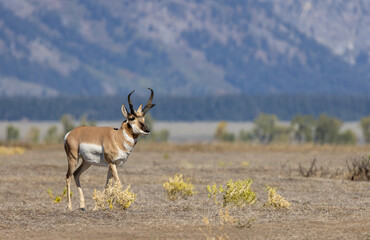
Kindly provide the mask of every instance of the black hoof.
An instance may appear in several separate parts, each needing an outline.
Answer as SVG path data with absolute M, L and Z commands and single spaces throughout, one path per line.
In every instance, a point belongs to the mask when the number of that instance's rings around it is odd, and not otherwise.
M 87 209 L 83 208 L 80 208 L 81 211 L 85 211 Z

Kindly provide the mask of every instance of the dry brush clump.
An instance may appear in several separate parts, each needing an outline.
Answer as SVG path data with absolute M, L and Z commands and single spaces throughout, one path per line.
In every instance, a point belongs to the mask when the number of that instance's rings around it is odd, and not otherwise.
M 254 216 L 250 218 L 243 221 L 230 215 L 229 210 L 227 207 L 224 209 L 220 209 L 218 213 L 219 220 L 219 224 L 215 223 L 211 224 L 210 220 L 206 217 L 205 218 L 204 216 L 202 220 L 205 225 L 205 227 L 199 227 L 199 229 L 203 234 L 207 240 L 217 240 L 215 239 L 221 240 L 230 239 L 230 238 L 227 234 L 227 232 L 234 232 L 236 227 L 237 228 L 250 228 L 255 220 Z
M 266 203 L 263 205 L 267 206 L 271 206 L 275 209 L 289 209 L 291 204 L 283 197 L 276 193 L 277 189 L 278 188 L 269 187 L 271 186 L 266 185 L 268 193 L 268 199 Z
M 188 196 L 192 196 L 198 192 L 196 191 L 195 190 L 195 186 L 187 179 L 185 182 L 183 179 L 183 175 L 181 174 L 175 174 L 174 178 L 169 177 L 169 180 L 163 184 L 163 186 L 167 193 L 168 197 L 168 199 L 172 200 L 176 200 L 180 197 L 185 198 L 185 200 Z
M 283 176 L 288 177 L 290 178 L 299 176 L 307 178 L 315 177 L 320 178 L 328 178 L 337 179 L 342 178 L 346 174 L 343 167 L 337 167 L 335 168 L 327 166 L 322 165 L 318 165 L 317 162 L 318 162 L 314 157 L 305 167 L 302 163 L 298 163 L 298 167 L 292 166 L 291 163 L 286 162 L 280 164 L 280 174 Z
M 370 156 L 362 156 L 364 155 L 360 156 L 352 157 L 346 160 L 348 170 L 347 179 L 349 179 L 353 181 L 370 181 Z
M 346 162 L 347 169 L 344 165 L 336 168 L 334 168 L 327 166 L 317 165 L 316 157 L 312 159 L 308 166 L 304 166 L 300 163 L 298 164 L 298 168 L 292 168 L 289 163 L 285 163 L 281 164 L 281 174 L 286 176 L 291 177 L 292 173 L 306 178 L 315 177 L 321 178 L 342 179 L 356 181 L 370 181 L 370 156 L 360 155 L 356 156 L 352 156 L 346 159 L 345 164 Z
M 109 181 L 107 186 L 103 192 L 98 191 L 95 189 L 92 197 L 95 202 L 94 210 L 98 210 L 99 208 L 103 210 L 109 209 L 112 210 L 116 206 L 118 209 L 125 210 L 130 207 L 134 202 L 137 196 L 138 195 L 130 191 L 131 186 L 129 184 L 124 191 L 123 186 L 120 182 L 114 182 L 113 178 L 109 180 Z
M 227 236 L 225 227 L 230 227 L 234 226 L 235 223 L 238 222 L 238 219 L 232 217 L 229 213 L 228 209 L 227 208 L 223 211 L 221 208 L 219 211 L 219 225 L 212 225 L 207 217 L 203 217 L 203 222 L 206 226 L 203 228 L 199 228 L 199 229 L 203 234 L 207 240 L 214 240 L 218 239 L 219 240 L 223 240 L 230 239 L 228 235 Z
M 308 169 L 304 169 L 300 163 L 299 166 L 299 173 L 303 176 L 308 178 L 309 177 L 315 174 L 316 174 L 316 169 L 317 171 L 316 164 L 316 158 L 314 158 L 311 162 L 310 167 Z

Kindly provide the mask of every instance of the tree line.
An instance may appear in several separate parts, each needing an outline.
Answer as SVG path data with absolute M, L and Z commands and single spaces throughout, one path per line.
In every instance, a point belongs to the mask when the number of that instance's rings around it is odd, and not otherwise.
M 290 122 L 289 126 L 284 126 L 278 125 L 278 119 L 276 115 L 260 114 L 254 121 L 254 126 L 251 131 L 241 130 L 238 136 L 227 131 L 227 122 L 225 121 L 220 122 L 217 127 L 214 136 L 215 140 L 230 142 L 238 141 L 245 142 L 257 142 L 262 144 L 279 143 L 305 143 L 326 144 L 344 144 L 353 145 L 357 143 L 357 136 L 353 131 L 348 129 L 341 132 L 342 121 L 336 118 L 323 114 L 316 118 L 311 115 L 296 115 Z M 370 116 L 361 118 L 360 124 L 364 138 L 365 143 L 370 143 Z
M 310 115 L 296 115 L 290 122 L 289 126 L 283 126 L 278 124 L 278 116 L 271 114 L 260 114 L 254 121 L 254 126 L 251 131 L 241 130 L 237 136 L 233 133 L 227 132 L 227 121 L 221 121 L 215 130 L 214 139 L 218 141 L 232 142 L 236 141 L 245 142 L 256 142 L 261 144 L 280 143 L 298 143 L 335 144 L 348 144 L 353 145 L 357 143 L 357 135 L 351 130 L 341 131 L 343 122 L 336 118 L 323 114 L 316 118 Z M 31 127 L 27 133 L 26 139 L 26 143 L 33 144 L 43 143 L 50 144 L 62 143 L 64 135 L 76 127 L 74 118 L 70 115 L 64 115 L 60 120 L 63 128 L 60 133 L 56 125 L 49 127 L 43 139 L 40 139 L 40 130 L 36 127 Z M 168 141 L 170 135 L 169 131 L 165 129 L 157 131 L 153 128 L 154 118 L 149 114 L 146 115 L 146 123 L 151 130 L 151 135 L 143 137 L 143 141 L 162 142 Z M 20 138 L 19 129 L 9 124 L 6 129 L 6 143 L 10 144 L 19 142 Z M 360 124 L 365 143 L 370 143 L 370 116 L 361 118 Z M 95 126 L 97 122 L 88 120 L 86 116 L 81 116 L 79 126 Z
M 274 114 L 280 119 L 286 121 L 292 119 L 296 114 L 311 115 L 316 118 L 323 114 L 337 118 L 343 121 L 357 121 L 370 114 L 370 96 L 341 96 L 307 95 L 226 95 L 224 96 L 186 97 L 176 96 L 155 96 L 153 102 L 156 103 L 156 107 L 152 109 L 151 114 L 156 120 L 163 121 L 252 121 L 262 113 Z M 63 115 L 68 114 L 76 118 L 80 118 L 85 116 L 96 121 L 105 120 L 115 120 L 122 119 L 121 108 L 122 103 L 127 103 L 127 94 L 120 96 L 81 96 L 77 97 L 65 96 L 47 98 L 25 97 L 0 97 L 0 120 L 17 120 L 26 119 L 35 121 L 42 120 L 59 120 Z M 137 105 L 147 103 L 147 96 L 133 95 L 133 102 Z

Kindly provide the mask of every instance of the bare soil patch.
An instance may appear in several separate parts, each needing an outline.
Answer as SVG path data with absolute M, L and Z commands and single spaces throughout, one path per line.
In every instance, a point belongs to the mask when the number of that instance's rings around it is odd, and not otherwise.
M 207 217 L 213 226 L 212 233 L 219 236 L 219 209 L 207 195 L 206 186 L 213 183 L 224 184 L 230 179 L 238 179 L 253 178 L 252 188 L 257 194 L 258 201 L 255 205 L 241 209 L 229 208 L 231 215 L 240 220 L 242 227 L 227 226 L 221 231 L 231 239 L 370 239 L 370 182 L 344 180 L 346 169 L 346 159 L 359 154 L 370 154 L 369 148 L 363 147 L 339 147 L 291 146 L 287 147 L 275 146 L 264 147 L 258 146 L 214 145 L 184 145 L 180 146 L 168 145 L 141 145 L 134 150 L 126 164 L 117 170 L 124 185 L 131 184 L 131 188 L 138 196 L 136 201 L 127 211 L 92 211 L 94 203 L 91 197 L 94 189 L 103 190 L 105 184 L 107 169 L 93 166 L 80 177 L 85 196 L 87 207 L 86 211 L 78 211 L 78 195 L 76 187 L 72 185 L 74 210 L 70 212 L 65 201 L 54 203 L 46 192 L 50 188 L 59 195 L 64 189 L 67 161 L 62 147 L 29 149 L 24 155 L 0 156 L 0 239 L 168 239 L 207 239 L 199 228 L 204 229 L 203 217 Z M 161 184 L 176 173 L 181 173 L 196 186 L 197 194 L 185 200 L 169 201 Z M 276 210 L 262 205 L 267 199 L 266 184 L 278 188 L 278 193 L 286 198 L 292 205 L 290 210 Z M 313 158 L 317 158 L 317 166 L 331 174 L 319 174 L 306 178 L 299 174 L 299 165 L 309 166 Z

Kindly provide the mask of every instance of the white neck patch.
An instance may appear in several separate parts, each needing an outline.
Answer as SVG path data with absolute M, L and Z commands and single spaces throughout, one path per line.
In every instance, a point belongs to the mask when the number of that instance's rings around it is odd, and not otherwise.
M 130 136 L 129 136 L 125 130 L 124 128 L 123 132 L 124 138 L 129 142 L 133 144 L 137 141 L 134 139 Z

